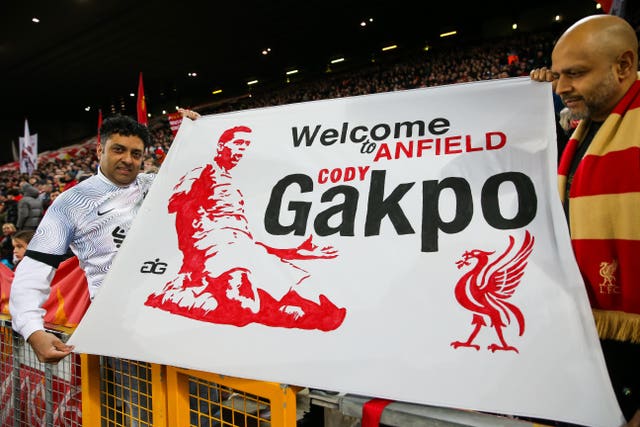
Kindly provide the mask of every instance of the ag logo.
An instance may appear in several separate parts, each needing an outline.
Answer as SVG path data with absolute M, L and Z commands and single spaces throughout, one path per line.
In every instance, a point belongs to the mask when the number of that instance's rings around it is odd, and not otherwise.
M 144 262 L 140 270 L 141 273 L 162 274 L 166 271 L 168 264 L 160 261 L 158 257 L 154 261 L 150 261 Z

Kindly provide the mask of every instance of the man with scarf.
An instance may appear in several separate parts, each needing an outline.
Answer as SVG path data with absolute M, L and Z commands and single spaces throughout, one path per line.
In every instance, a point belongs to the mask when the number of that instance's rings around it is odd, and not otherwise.
M 558 170 L 560 196 L 566 213 L 575 256 L 587 288 L 610 377 L 620 406 L 630 426 L 640 427 L 640 141 L 640 83 L 638 69 L 638 39 L 632 26 L 622 18 L 611 15 L 595 15 L 581 19 L 565 31 L 554 46 L 551 69 L 544 67 L 530 71 L 531 80 L 552 82 L 553 87 L 571 113 L 571 118 L 580 120 L 563 153 Z

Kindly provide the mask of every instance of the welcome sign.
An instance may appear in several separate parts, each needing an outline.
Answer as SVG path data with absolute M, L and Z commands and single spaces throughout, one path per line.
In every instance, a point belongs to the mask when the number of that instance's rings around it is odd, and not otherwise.
M 102 288 L 71 339 L 77 351 L 114 356 L 250 378 L 418 403 L 558 420 L 592 426 L 613 426 L 623 422 L 607 374 L 584 287 L 572 254 L 565 218 L 557 197 L 555 132 L 551 86 L 519 78 L 295 104 L 210 116 L 184 122 Z

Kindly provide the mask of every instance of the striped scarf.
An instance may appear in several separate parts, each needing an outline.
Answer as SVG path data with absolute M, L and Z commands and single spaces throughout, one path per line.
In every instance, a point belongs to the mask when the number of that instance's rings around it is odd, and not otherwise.
M 640 79 L 636 81 L 598 130 L 575 172 L 569 190 L 569 219 L 571 239 L 577 262 L 586 284 L 598 331 L 601 338 L 640 343 Z M 558 181 L 560 196 L 564 204 L 567 177 L 571 162 L 580 144 L 588 133 L 590 120 L 582 120 L 568 142 L 562 156 L 558 170 Z

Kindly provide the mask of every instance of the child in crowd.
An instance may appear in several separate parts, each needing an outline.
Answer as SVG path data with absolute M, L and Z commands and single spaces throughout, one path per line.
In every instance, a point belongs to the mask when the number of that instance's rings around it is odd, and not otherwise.
M 13 252 L 13 259 L 14 269 L 23 258 L 26 252 L 28 245 L 32 238 L 36 230 L 22 230 L 15 233 L 12 237 L 12 241 L 14 249 Z
M 6 223 L 2 224 L 2 234 L 0 237 L 0 257 L 4 259 L 12 260 L 13 246 L 11 240 L 12 236 L 17 232 L 16 226 L 12 223 Z

